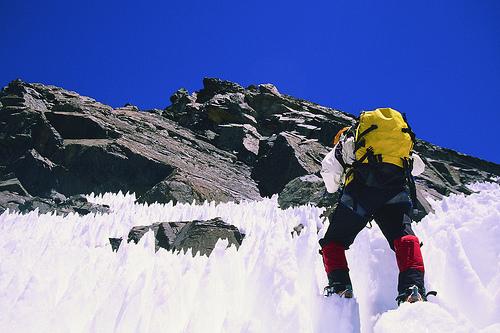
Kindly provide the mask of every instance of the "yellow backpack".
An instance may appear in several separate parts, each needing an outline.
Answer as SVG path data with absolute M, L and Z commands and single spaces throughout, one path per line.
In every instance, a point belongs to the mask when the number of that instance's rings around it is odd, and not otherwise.
M 355 154 L 357 163 L 377 163 L 381 162 L 393 164 L 403 168 L 409 159 L 415 140 L 415 136 L 403 115 L 394 109 L 388 108 L 379 108 L 373 111 L 362 112 L 359 119 L 359 123 L 355 133 Z

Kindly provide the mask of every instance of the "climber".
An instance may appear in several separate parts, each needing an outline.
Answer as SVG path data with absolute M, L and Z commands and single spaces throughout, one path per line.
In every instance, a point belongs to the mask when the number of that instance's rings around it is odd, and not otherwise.
M 371 220 L 375 220 L 396 256 L 399 269 L 397 304 L 404 302 L 426 301 L 424 282 L 424 265 L 419 242 L 411 227 L 411 212 L 416 203 L 416 195 L 413 177 L 423 172 L 424 162 L 412 151 L 415 141 L 415 137 L 404 116 L 394 109 L 388 108 L 380 108 L 373 111 L 362 112 L 356 125 L 342 129 L 334 139 L 334 147 L 323 160 L 321 173 L 328 192 L 333 193 L 342 187 L 337 206 L 332 214 L 328 216 L 330 224 L 323 238 L 319 241 L 324 264 L 328 279 L 328 285 L 324 291 L 326 296 L 336 294 L 346 298 L 354 297 L 345 252 L 354 241 L 356 236 Z

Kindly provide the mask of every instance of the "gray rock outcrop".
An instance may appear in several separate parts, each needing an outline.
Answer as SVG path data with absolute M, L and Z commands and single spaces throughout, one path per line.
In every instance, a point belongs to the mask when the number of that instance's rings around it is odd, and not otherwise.
M 152 230 L 155 238 L 155 249 L 163 248 L 169 251 L 181 251 L 185 252 L 190 248 L 194 256 L 196 253 L 209 256 L 214 248 L 219 239 L 227 239 L 229 246 L 234 245 L 238 249 L 242 242 L 244 237 L 235 226 L 226 223 L 218 217 L 210 220 L 202 220 L 175 222 L 165 222 L 155 223 L 149 226 L 137 226 L 132 228 L 129 233 L 127 238 L 127 242 L 133 242 L 137 244 L 140 240 L 148 231 Z M 122 240 L 119 238 L 111 238 L 110 243 L 114 251 L 118 250 Z

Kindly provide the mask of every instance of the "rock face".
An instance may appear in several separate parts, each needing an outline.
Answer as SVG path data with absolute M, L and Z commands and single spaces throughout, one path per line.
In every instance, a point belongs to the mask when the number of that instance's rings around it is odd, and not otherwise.
M 339 196 L 339 192 L 334 193 L 332 194 L 327 192 L 324 183 L 321 178 L 314 174 L 298 177 L 288 183 L 278 197 L 278 202 L 281 208 L 284 209 L 291 207 L 308 204 L 312 204 L 321 207 L 326 207 L 335 202 L 337 202 Z
M 251 175 L 258 181 L 260 190 L 262 195 L 269 196 L 275 193 L 280 193 L 291 179 L 307 174 L 319 172 L 321 168 L 321 162 L 324 157 L 328 153 L 327 149 L 315 140 L 311 140 L 294 133 L 282 132 L 276 138 L 266 153 L 262 154 Z
M 236 84 L 218 79 L 207 78 L 203 80 L 204 88 L 200 91 L 190 95 L 183 89 L 176 92 L 171 98 L 172 105 L 166 108 L 164 116 L 181 124 L 220 148 L 235 154 L 240 161 L 253 168 L 251 176 L 258 184 L 260 195 L 267 196 L 281 192 L 287 183 L 294 178 L 319 171 L 321 161 L 328 151 L 326 147 L 339 129 L 352 123 L 353 118 L 341 112 L 280 94 L 276 87 L 266 84 L 244 88 Z
M 0 176 L 10 174 L 26 190 L 24 194 L 47 198 L 52 190 L 67 196 L 92 192 L 96 193 L 124 191 L 134 192 L 145 202 L 159 201 L 163 202 L 171 200 L 185 202 L 209 200 L 222 201 L 256 200 L 260 198 L 256 183 L 251 177 L 251 167 L 238 161 L 236 155 L 218 148 L 199 135 L 160 115 L 156 112 L 140 112 L 129 106 L 115 110 L 94 100 L 60 88 L 38 84 L 29 84 L 18 80 L 10 83 L 0 94 Z
M 321 161 L 331 147 L 331 141 L 338 130 L 355 122 L 354 116 L 280 93 L 272 84 L 262 84 L 245 88 L 235 83 L 206 77 L 201 90 L 193 93 L 180 89 L 170 97 L 171 105 L 164 109 L 142 110 L 130 104 L 115 109 L 94 100 L 54 86 L 13 81 L 0 92 L 0 191 L 7 194 L 0 197 L 0 207 L 15 206 L 28 210 L 34 207 L 13 203 L 37 197 L 46 200 L 55 191 L 67 197 L 83 193 L 98 193 L 124 191 L 135 192 L 141 202 L 184 202 L 257 200 L 262 196 L 280 194 L 279 202 L 284 207 L 307 203 L 322 205 L 333 200 L 334 196 L 327 196 L 319 175 Z M 452 193 L 470 193 L 465 184 L 476 181 L 491 181 L 500 175 L 500 166 L 419 140 L 415 148 L 422 157 L 427 167 L 423 175 L 416 179 L 422 201 L 421 214 L 426 212 L 424 196 L 437 198 Z
M 128 242 L 132 241 L 137 244 L 145 233 L 151 230 L 154 232 L 156 250 L 163 248 L 169 251 L 181 251 L 185 252 L 191 248 L 193 256 L 197 253 L 209 256 L 214 248 L 219 239 L 227 239 L 230 245 L 235 245 L 237 249 L 241 244 L 244 237 L 235 226 L 226 223 L 219 218 L 209 220 L 204 221 L 200 220 L 179 222 L 164 222 L 152 224 L 151 226 L 138 226 L 131 229 L 128 235 Z M 109 240 L 113 250 L 117 250 L 122 240 L 114 238 Z

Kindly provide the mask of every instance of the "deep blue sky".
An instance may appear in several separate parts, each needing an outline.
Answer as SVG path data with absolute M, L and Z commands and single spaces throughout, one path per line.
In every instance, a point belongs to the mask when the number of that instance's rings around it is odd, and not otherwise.
M 272 82 L 282 92 L 351 113 L 383 106 L 390 106 L 407 113 L 417 135 L 436 144 L 499 163 L 500 115 L 500 0 L 340 1 L 136 1 L 0 1 L 0 82 L 1 86 L 18 77 L 28 81 L 59 85 L 117 107 L 129 102 L 144 108 L 163 107 L 169 105 L 169 96 L 181 86 L 193 91 L 201 88 L 203 76 L 213 76 L 237 82 L 244 85 Z

